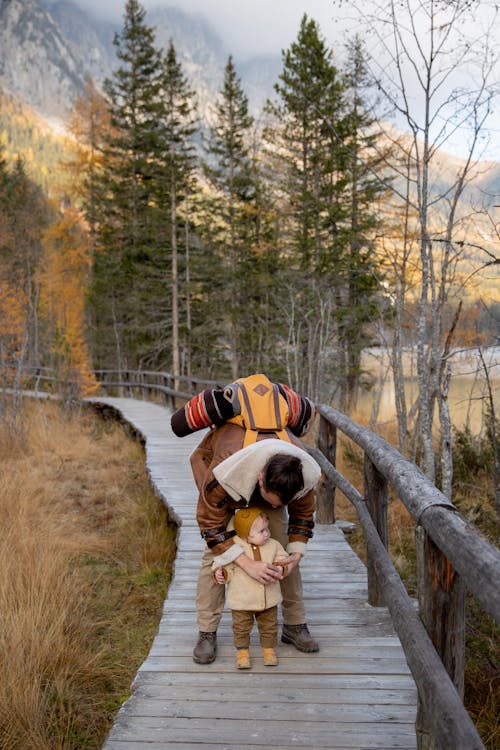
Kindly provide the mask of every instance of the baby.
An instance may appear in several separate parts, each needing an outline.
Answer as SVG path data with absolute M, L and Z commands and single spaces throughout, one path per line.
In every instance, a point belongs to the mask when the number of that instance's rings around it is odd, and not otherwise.
M 219 584 L 228 583 L 226 601 L 231 610 L 234 644 L 237 650 L 236 665 L 238 669 L 249 669 L 251 665 L 249 652 L 250 636 L 255 618 L 259 633 L 264 666 L 274 666 L 279 664 L 275 650 L 278 640 L 278 605 L 282 599 L 279 580 L 265 586 L 252 578 L 233 562 L 223 568 L 214 566 L 214 576 Z M 287 574 L 287 565 L 279 562 L 288 558 L 288 554 L 280 543 L 270 537 L 268 517 L 262 509 L 257 507 L 249 507 L 237 511 L 233 521 L 236 534 L 234 541 L 242 547 L 246 555 L 253 559 L 271 563 L 282 568 L 282 578 Z

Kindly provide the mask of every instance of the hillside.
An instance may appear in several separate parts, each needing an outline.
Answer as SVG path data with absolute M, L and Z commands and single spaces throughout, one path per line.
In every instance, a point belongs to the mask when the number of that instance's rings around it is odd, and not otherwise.
M 27 174 L 50 196 L 60 196 L 65 190 L 66 176 L 61 168 L 61 163 L 72 158 L 73 146 L 71 141 L 61 128 L 57 127 L 55 123 L 50 123 L 29 106 L 13 95 L 0 91 L 0 146 L 7 161 L 13 163 L 19 158 L 23 161 Z

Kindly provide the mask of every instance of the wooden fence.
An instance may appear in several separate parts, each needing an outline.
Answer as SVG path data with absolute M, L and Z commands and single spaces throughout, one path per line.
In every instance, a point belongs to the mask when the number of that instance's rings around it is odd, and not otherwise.
M 305 447 L 318 461 L 324 473 L 324 480 L 318 491 L 317 523 L 335 523 L 335 488 L 339 489 L 355 507 L 367 547 L 368 601 L 370 605 L 388 607 L 418 689 L 419 701 L 416 729 L 419 750 L 481 750 L 484 746 L 463 704 L 465 645 L 465 597 L 467 591 L 476 597 L 486 611 L 500 624 L 500 550 L 489 543 L 480 533 L 424 475 L 419 469 L 379 436 L 329 406 L 320 404 L 317 448 Z M 94 372 L 105 395 L 136 395 L 148 399 L 154 394 L 172 408 L 206 387 L 217 385 L 214 381 L 177 376 L 168 373 L 102 370 Z M 418 608 L 408 594 L 389 556 L 387 513 L 389 484 L 414 519 L 416 530 L 418 581 Z M 335 468 L 338 431 L 358 446 L 364 453 L 364 493 L 360 493 Z M 54 378 L 49 372 L 38 373 L 38 382 L 54 383 Z

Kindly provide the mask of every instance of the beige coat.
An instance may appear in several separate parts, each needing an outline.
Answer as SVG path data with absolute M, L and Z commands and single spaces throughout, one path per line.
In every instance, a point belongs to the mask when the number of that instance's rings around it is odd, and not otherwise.
M 262 584 L 251 577 L 235 564 L 231 563 L 224 568 L 224 574 L 227 582 L 226 599 L 226 605 L 231 609 L 249 611 L 263 611 L 281 603 L 282 599 L 281 590 L 279 581 L 266 585 Z M 256 548 L 236 535 L 234 542 L 243 548 L 245 554 L 252 559 L 258 559 L 270 563 L 277 563 L 288 556 L 285 550 L 279 542 L 271 538 L 263 545 Z

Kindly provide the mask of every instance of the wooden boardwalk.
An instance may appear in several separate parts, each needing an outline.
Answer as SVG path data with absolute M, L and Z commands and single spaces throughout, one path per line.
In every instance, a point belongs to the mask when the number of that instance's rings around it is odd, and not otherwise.
M 189 455 L 201 438 L 201 433 L 181 439 L 172 435 L 168 410 L 153 403 L 121 398 L 91 399 L 111 406 L 145 438 L 147 467 L 156 490 L 180 525 L 174 576 L 167 597 L 159 630 L 149 655 L 137 673 L 131 697 L 121 707 L 103 750 L 236 750 L 322 748 L 353 750 L 414 750 L 415 746 L 416 690 L 387 610 L 368 606 L 365 567 L 346 542 L 341 530 L 333 526 L 318 526 L 301 565 L 308 623 L 321 644 L 319 654 L 302 654 L 289 645 L 279 644 L 279 666 L 263 668 L 255 633 L 252 646 L 252 670 L 239 672 L 235 669 L 230 614 L 225 611 L 218 633 L 218 657 L 212 665 L 195 665 L 190 654 L 197 636 L 195 589 L 202 543 L 195 520 L 196 490 L 189 467 Z

